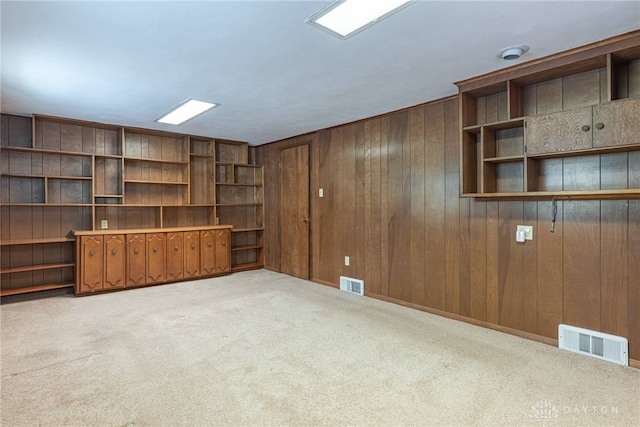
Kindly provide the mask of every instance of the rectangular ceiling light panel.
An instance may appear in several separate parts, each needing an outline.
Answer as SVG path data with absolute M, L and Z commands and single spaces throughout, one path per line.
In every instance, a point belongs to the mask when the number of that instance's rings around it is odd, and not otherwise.
M 157 122 L 175 125 L 179 125 L 213 108 L 219 106 L 219 104 L 205 102 L 192 99 L 190 99 L 184 102 L 176 108 L 162 117 L 156 120 Z
M 365 28 L 372 25 L 396 11 L 402 7 L 410 4 L 414 0 L 347 0 L 345 1 L 336 1 L 307 20 L 311 24 L 327 30 L 341 38 L 345 39 Z

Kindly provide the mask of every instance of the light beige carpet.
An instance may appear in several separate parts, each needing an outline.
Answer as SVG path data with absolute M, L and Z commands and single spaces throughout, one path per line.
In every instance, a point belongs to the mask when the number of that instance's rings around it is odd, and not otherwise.
M 65 294 L 42 299 L 18 298 L 4 299 L 1 309 L 1 426 L 68 425 L 72 426 L 339 425 L 490 425 L 640 425 L 640 371 L 566 352 L 553 347 L 274 273 L 263 270 L 236 274 L 224 277 L 80 298 Z

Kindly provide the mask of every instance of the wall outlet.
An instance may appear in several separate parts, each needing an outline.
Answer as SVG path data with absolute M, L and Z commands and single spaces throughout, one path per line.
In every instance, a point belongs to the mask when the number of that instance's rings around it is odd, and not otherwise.
M 533 226 L 523 225 L 517 225 L 517 232 L 522 231 L 524 232 L 526 241 L 527 240 L 533 240 Z
M 322 198 L 323 196 L 323 188 L 320 188 L 319 191 L 319 197 Z
M 349 256 L 345 256 L 345 266 L 349 266 L 350 264 L 350 260 Z
M 108 229 L 108 220 L 101 220 L 101 229 Z
M 220 220 L 219 217 L 216 217 L 215 220 L 215 225 L 219 225 L 220 224 Z

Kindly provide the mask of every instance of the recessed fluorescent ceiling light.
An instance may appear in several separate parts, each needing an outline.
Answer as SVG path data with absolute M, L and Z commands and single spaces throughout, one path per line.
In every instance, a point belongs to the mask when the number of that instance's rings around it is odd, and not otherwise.
M 340 0 L 333 3 L 324 9 L 310 17 L 307 22 L 326 30 L 339 37 L 344 39 L 373 24 L 388 16 L 402 7 L 410 4 L 414 0 L 352 0 L 340 1 Z
M 184 102 L 176 108 L 162 117 L 156 120 L 157 122 L 175 125 L 179 125 L 211 109 L 220 105 L 220 104 L 211 103 L 190 99 Z

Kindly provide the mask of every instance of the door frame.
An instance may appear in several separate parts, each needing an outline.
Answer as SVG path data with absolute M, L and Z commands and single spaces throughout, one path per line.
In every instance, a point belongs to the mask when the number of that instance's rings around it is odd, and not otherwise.
M 308 277 L 304 279 L 310 280 L 313 276 L 312 265 L 313 267 L 313 247 L 312 243 L 313 239 L 313 230 L 314 218 L 312 214 L 313 210 L 312 203 L 312 180 L 313 174 L 312 157 L 313 139 L 310 137 L 301 141 L 277 148 L 277 166 L 276 189 L 276 203 L 278 210 L 277 221 L 278 255 L 278 272 L 282 272 L 282 263 L 281 250 L 282 246 L 281 237 L 281 217 L 280 213 L 281 205 L 281 157 L 282 151 L 301 146 L 308 146 L 308 167 L 309 165 L 308 194 L 307 192 L 309 210 L 308 214 L 311 219 L 309 226 L 309 232 L 308 251 L 309 255 L 308 262 Z

